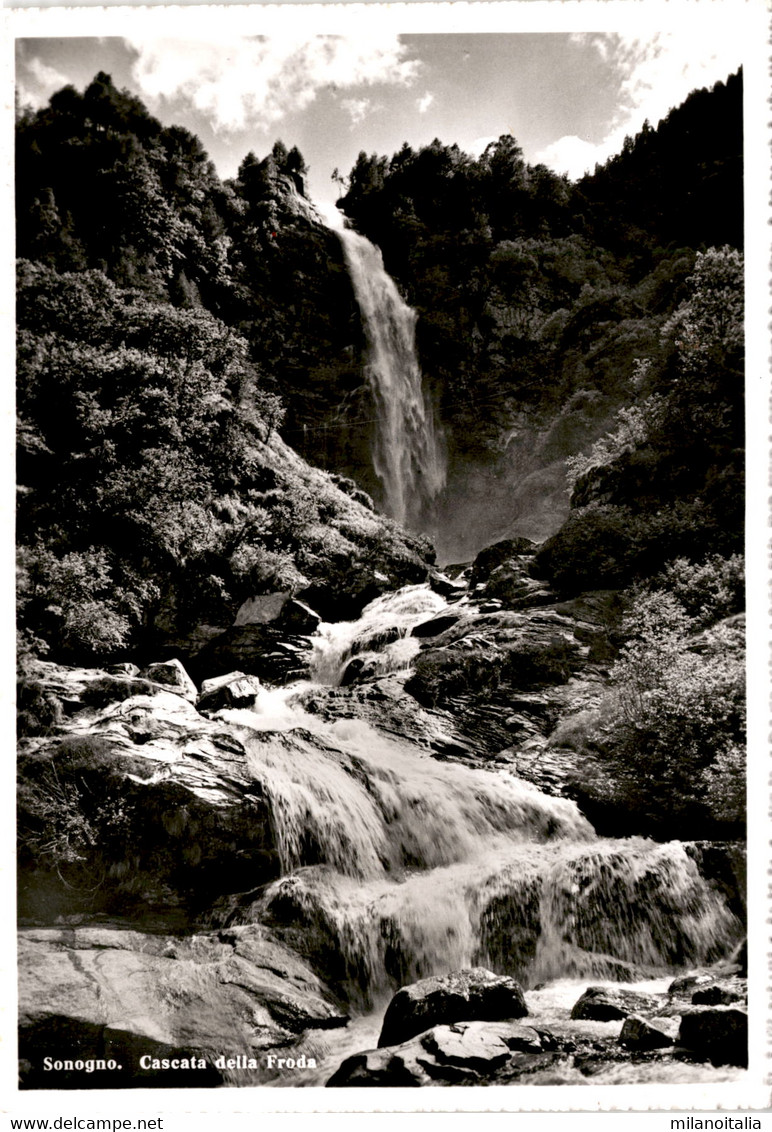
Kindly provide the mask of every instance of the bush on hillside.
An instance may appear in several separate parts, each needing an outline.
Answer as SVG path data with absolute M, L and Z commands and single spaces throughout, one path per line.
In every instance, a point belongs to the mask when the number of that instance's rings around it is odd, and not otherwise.
M 591 808 L 601 803 L 629 816 L 631 831 L 691 838 L 740 835 L 745 815 L 745 657 L 743 629 L 722 623 L 700 633 L 700 621 L 690 615 L 672 592 L 651 590 L 637 594 L 622 627 L 628 639 L 611 671 L 611 689 L 595 716 L 586 716 L 572 732 L 566 720 L 551 739 L 556 746 L 568 733 L 569 745 L 587 752 L 598 769 L 595 785 L 586 767 L 574 786 L 578 798 L 588 801 Z

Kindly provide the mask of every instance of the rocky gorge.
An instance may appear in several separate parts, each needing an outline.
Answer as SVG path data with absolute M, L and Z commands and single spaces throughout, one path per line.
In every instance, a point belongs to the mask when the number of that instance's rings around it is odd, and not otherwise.
M 17 120 L 18 734 L 19 1055 L 24 1089 L 705 1083 L 741 1079 L 746 1064 L 743 269 L 735 205 L 742 188 L 741 75 L 695 95 L 577 185 L 526 160 L 509 134 L 474 158 L 442 142 L 356 159 L 330 224 L 307 197 L 303 155 L 278 141 L 262 160 L 249 152 L 231 180 L 221 181 L 196 136 L 163 123 L 101 71 L 82 94 L 69 86 Z M 697 147 L 684 188 L 660 193 L 661 181 L 687 146 Z M 656 168 L 646 194 L 626 198 Z

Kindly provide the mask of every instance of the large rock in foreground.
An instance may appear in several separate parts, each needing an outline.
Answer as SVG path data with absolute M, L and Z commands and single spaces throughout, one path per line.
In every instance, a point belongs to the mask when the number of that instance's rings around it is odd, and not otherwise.
M 577 1020 L 585 1020 L 608 1021 L 626 1018 L 630 1015 L 652 1013 L 659 1007 L 659 1000 L 652 996 L 619 988 L 601 987 L 594 986 L 587 989 L 571 1010 L 571 1018 Z
M 664 1048 L 668 1048 L 673 1045 L 673 1038 L 662 1028 L 637 1015 L 631 1014 L 626 1017 L 620 1033 L 620 1043 L 627 1048 L 638 1052 Z
M 708 1059 L 715 1065 L 729 1065 L 746 1066 L 748 1062 L 748 1019 L 747 1012 L 738 1008 L 717 1006 L 687 1013 L 682 1016 L 678 1039 L 680 1045 L 693 1052 Z
M 305 1030 L 344 1026 L 348 1019 L 306 962 L 257 925 L 218 933 L 206 933 L 180 938 L 105 927 L 33 929 L 21 933 L 19 948 L 19 1033 L 23 1087 L 40 1088 L 212 1086 L 227 1083 L 227 1070 L 216 1065 L 218 1058 L 249 1055 L 259 1062 L 255 1083 L 268 1079 L 265 1052 L 292 1048 Z M 46 1071 L 44 1058 L 77 1060 L 106 1059 L 121 1067 L 98 1072 Z M 166 1072 L 152 1066 L 152 1059 L 195 1059 L 195 1063 Z
M 268 804 L 249 767 L 245 747 L 233 728 L 201 716 L 187 698 L 150 682 L 49 665 L 41 668 L 42 686 L 55 692 L 66 714 L 56 734 L 24 740 L 19 754 L 19 891 L 22 916 L 49 923 L 59 916 L 104 911 L 126 915 L 132 907 L 203 908 L 223 893 L 247 890 L 279 875 Z
M 382 1047 L 400 1044 L 436 1025 L 477 1020 L 496 1021 L 526 1016 L 528 1012 L 521 987 L 513 978 L 496 975 L 484 968 L 474 968 L 452 973 L 443 977 L 431 977 L 400 989 L 391 1001 L 386 1012 L 378 1045 Z

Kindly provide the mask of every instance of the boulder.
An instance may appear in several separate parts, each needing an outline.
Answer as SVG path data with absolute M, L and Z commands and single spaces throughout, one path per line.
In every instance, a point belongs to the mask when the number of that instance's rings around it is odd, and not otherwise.
M 678 1038 L 679 1044 L 688 1050 L 706 1058 L 716 1065 L 748 1066 L 748 1012 L 732 1006 L 716 1006 L 690 1012 L 682 1015 Z
M 248 708 L 253 706 L 260 691 L 260 680 L 255 676 L 236 671 L 226 675 L 205 680 L 202 684 L 201 693 L 196 703 L 197 710 L 212 712 L 227 708 Z
M 105 670 L 109 675 L 133 677 L 139 675 L 140 669 L 137 665 L 129 662 L 123 662 L 107 666 Z
M 714 983 L 706 987 L 701 988 L 692 993 L 691 1002 L 697 1005 L 728 1005 L 744 1000 L 741 991 L 728 986 Z
M 321 617 L 305 604 L 284 591 L 254 596 L 243 603 L 236 615 L 233 626 L 238 628 L 250 625 L 271 625 L 284 629 L 289 632 L 304 635 L 313 634 L 321 622 Z
M 513 979 L 506 976 L 498 976 L 484 968 L 473 968 L 455 972 L 443 977 L 431 977 L 401 988 L 390 1002 L 385 1015 L 378 1046 L 383 1047 L 401 1043 L 437 1024 L 477 1020 L 496 1021 L 526 1016 L 528 1012 L 521 986 Z
M 181 663 L 178 659 L 172 659 L 167 661 L 150 664 L 142 673 L 142 677 L 167 687 L 176 694 L 194 703 L 198 694 L 196 686 Z
M 237 627 L 255 624 L 269 624 L 275 622 L 280 616 L 286 604 L 291 598 L 291 594 L 287 592 L 277 592 L 268 594 L 258 595 L 246 600 L 238 610 L 233 624 Z
M 317 613 L 304 603 L 293 598 L 285 605 L 279 622 L 281 627 L 292 633 L 303 635 L 311 635 L 317 631 L 322 619 Z
M 19 892 L 22 915 L 49 922 L 59 915 L 116 910 L 125 915 L 131 906 L 200 907 L 223 893 L 247 889 L 277 876 L 278 867 L 268 805 L 249 769 L 244 746 L 217 721 L 204 719 L 187 700 L 169 690 L 135 695 L 96 710 L 81 710 L 61 726 L 59 735 L 24 741 L 19 753 Z M 51 827 L 53 840 L 50 846 L 38 837 L 41 819 Z M 66 684 L 66 671 L 59 669 L 57 683 Z
M 113 1058 L 122 1069 L 90 1078 L 86 1072 L 56 1073 L 56 1087 L 216 1085 L 226 1083 L 212 1062 L 221 1054 L 260 1056 L 266 1049 L 290 1049 L 304 1030 L 346 1025 L 347 1018 L 307 963 L 256 925 L 218 934 L 212 932 L 181 936 L 99 927 L 33 929 L 21 932 L 19 946 L 19 1049 L 25 1064 L 23 1087 L 52 1087 L 52 1073 L 42 1072 L 43 1057 Z M 203 1057 L 207 1067 L 174 1074 L 142 1069 L 138 1061 L 143 1054 L 159 1057 Z
M 626 1048 L 635 1051 L 645 1051 L 673 1046 L 673 1038 L 663 1030 L 638 1015 L 631 1014 L 625 1018 L 619 1038 L 620 1044 Z
M 538 1033 L 534 1030 L 516 1023 L 495 1023 L 473 1021 L 437 1026 L 396 1046 L 365 1051 L 347 1059 L 327 1083 L 328 1087 L 385 1086 L 406 1087 L 467 1085 L 496 1083 L 502 1071 L 518 1075 L 531 1066 L 540 1066 L 544 1058 L 544 1046 Z
M 423 1036 L 422 1043 L 438 1062 L 470 1069 L 485 1073 L 504 1064 L 512 1051 L 528 1053 L 541 1053 L 543 1048 L 541 1039 L 537 1031 L 525 1025 L 514 1023 L 495 1023 L 471 1021 L 436 1027 Z
M 509 539 L 502 540 L 485 548 L 479 552 L 472 566 L 470 581 L 472 586 L 489 577 L 495 569 L 517 556 L 535 554 L 538 545 L 523 536 Z
M 513 558 L 492 570 L 481 592 L 489 604 L 495 600 L 511 609 L 524 609 L 548 605 L 555 602 L 557 596 L 544 582 L 533 578 L 528 569 L 528 560 Z
M 713 981 L 709 975 L 693 973 L 688 975 L 680 976 L 673 980 L 668 987 L 668 993 L 672 995 L 684 995 L 701 986 L 707 986 Z
M 377 662 L 373 657 L 355 656 L 347 664 L 340 679 L 340 686 L 345 687 L 370 679 L 376 675 L 378 670 Z
M 428 577 L 429 587 L 436 593 L 449 600 L 458 599 L 465 593 L 468 587 L 465 578 L 460 578 L 452 579 L 445 574 L 437 570 L 430 570 Z
M 459 622 L 461 619 L 461 614 L 455 613 L 446 613 L 429 619 L 413 627 L 411 631 L 412 636 L 420 638 L 436 637 Z
M 653 1013 L 660 1005 L 660 1000 L 650 995 L 624 989 L 594 986 L 588 988 L 572 1008 L 571 1018 L 577 1020 L 586 1020 L 607 1021 L 626 1018 L 630 1014 Z
M 308 637 L 295 635 L 272 625 L 255 623 L 231 628 L 210 642 L 190 663 L 195 672 L 203 674 L 226 673 L 236 670 L 257 677 L 261 682 L 271 685 L 282 685 L 308 677 L 312 646 Z

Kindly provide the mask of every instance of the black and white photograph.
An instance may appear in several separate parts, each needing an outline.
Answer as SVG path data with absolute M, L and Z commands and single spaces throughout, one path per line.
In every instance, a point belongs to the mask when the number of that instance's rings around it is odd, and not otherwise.
M 3 1031 L 19 1057 L 14 1112 L 50 1095 L 149 1091 L 160 1113 L 175 1090 L 214 1107 L 275 1107 L 285 1089 L 312 1111 L 422 1104 L 431 1109 L 607 1108 L 746 1111 L 744 1129 L 767 1104 L 768 855 L 766 543 L 769 257 L 764 4 L 716 1 L 678 4 L 536 5 L 359 5 L 15 11 L 13 17 L 15 312 L 16 776 L 14 834 L 19 955 L 11 960 L 16 1006 Z

